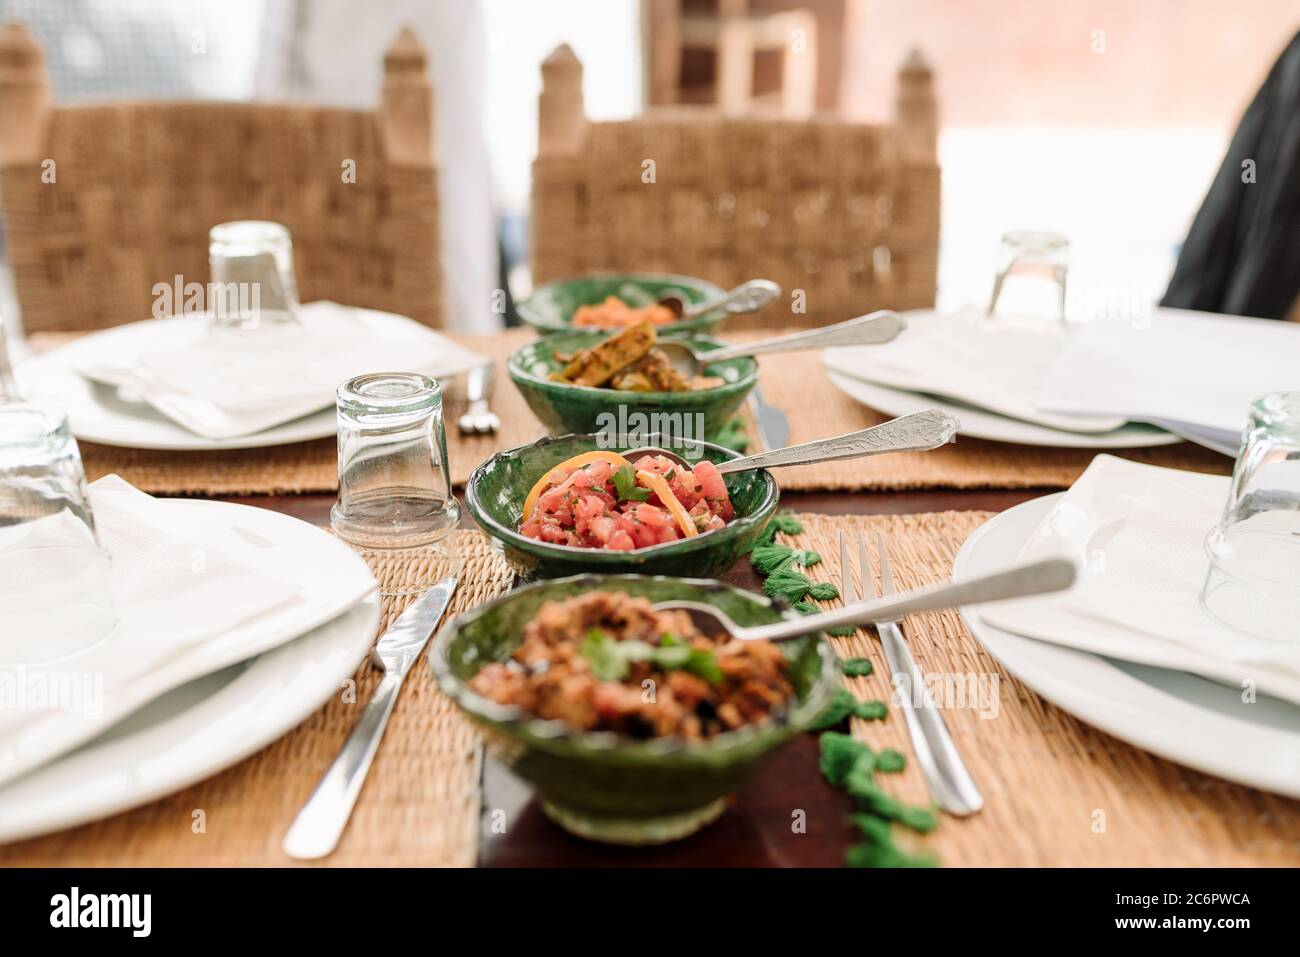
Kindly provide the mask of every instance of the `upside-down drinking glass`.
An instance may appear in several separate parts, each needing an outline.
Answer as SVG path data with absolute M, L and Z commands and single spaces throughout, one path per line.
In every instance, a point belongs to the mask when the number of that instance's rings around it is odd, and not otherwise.
M 1268 639 L 1300 641 L 1300 392 L 1269 393 L 1253 403 L 1222 519 L 1205 538 L 1210 565 L 1200 599 L 1206 612 L 1221 623 L 1245 634 Z
M 24 402 L 0 404 L 0 663 L 12 665 L 54 661 L 88 650 L 111 636 L 117 623 L 109 583 L 110 559 L 98 542 L 79 452 L 62 412 Z
M 297 321 L 299 302 L 294 269 L 292 240 L 287 228 L 275 222 L 248 220 L 218 224 L 210 230 L 209 262 L 211 275 L 213 328 L 219 331 L 255 329 L 262 325 Z
M 459 520 L 460 508 L 452 493 L 443 418 L 441 386 L 430 377 L 411 373 L 372 373 L 347 380 L 337 389 L 339 497 L 331 513 L 331 526 L 338 536 L 363 552 L 375 570 L 384 594 L 406 594 L 423 590 L 449 574 L 458 563 L 451 534 Z
M 1069 251 L 1069 239 L 1059 233 L 1031 230 L 1013 230 L 1005 233 L 1001 239 L 993 289 L 987 311 L 987 316 L 1002 315 L 1034 316 L 1064 319 Z

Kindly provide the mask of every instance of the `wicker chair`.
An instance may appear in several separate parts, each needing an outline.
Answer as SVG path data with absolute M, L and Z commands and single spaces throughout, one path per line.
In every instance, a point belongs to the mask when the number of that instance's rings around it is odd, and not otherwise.
M 566 45 L 545 60 L 539 107 L 539 148 L 532 172 L 532 263 L 535 282 L 595 271 L 677 272 L 701 276 L 727 288 L 756 276 L 780 282 L 789 299 L 753 316 L 728 320 L 728 328 L 765 328 L 827 324 L 880 308 L 919 308 L 934 304 L 937 274 L 940 174 L 936 159 L 936 110 L 930 70 L 914 52 L 900 71 L 896 118 L 891 126 L 873 126 L 820 117 L 809 121 L 723 116 L 707 108 L 663 108 L 628 121 L 591 123 L 584 114 L 581 63 Z
M 385 56 L 382 102 L 374 112 L 312 106 L 201 102 L 138 102 L 54 107 L 41 49 L 19 25 L 9 24 L 0 29 L 0 191 L 8 256 L 26 331 L 94 329 L 149 317 L 156 283 L 208 282 L 207 233 L 216 222 L 265 218 L 283 223 L 291 230 L 301 299 L 323 299 L 399 313 L 435 327 L 443 325 L 437 183 L 433 147 L 432 92 L 426 77 L 426 55 L 412 33 L 404 30 Z

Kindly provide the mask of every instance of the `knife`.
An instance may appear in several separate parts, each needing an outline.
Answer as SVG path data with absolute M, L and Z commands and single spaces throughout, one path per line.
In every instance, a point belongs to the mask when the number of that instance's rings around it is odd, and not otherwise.
M 755 420 L 759 439 L 764 448 L 768 450 L 782 448 L 788 444 L 790 433 L 788 418 L 781 409 L 766 402 L 759 387 L 755 386 L 750 395 L 751 412 Z
M 334 850 L 350 817 L 406 676 L 423 651 L 445 612 L 458 583 L 454 574 L 441 580 L 409 605 L 379 639 L 371 660 L 383 673 L 383 678 L 335 760 L 301 810 L 284 838 L 282 848 L 288 856 L 302 860 L 312 860 L 326 856 Z

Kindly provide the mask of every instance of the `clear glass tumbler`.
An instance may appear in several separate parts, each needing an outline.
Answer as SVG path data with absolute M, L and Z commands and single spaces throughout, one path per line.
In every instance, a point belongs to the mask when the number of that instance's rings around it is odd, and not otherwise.
M 1069 252 L 1069 239 L 1061 234 L 1047 231 L 1015 230 L 1006 232 L 1001 239 L 993 289 L 986 315 L 991 317 L 999 314 L 1064 319 Z
M 0 664 L 27 664 L 48 662 L 79 654 L 107 640 L 114 633 L 116 618 L 109 581 L 110 559 L 97 538 L 79 453 L 62 412 L 23 402 L 0 404 Z
M 264 323 L 296 322 L 299 306 L 294 267 L 292 239 L 287 228 L 275 222 L 249 220 L 221 223 L 210 230 L 209 260 L 211 276 L 210 310 L 213 316 L 213 329 L 219 331 L 256 329 Z
M 1202 606 L 1212 618 L 1242 633 L 1266 639 L 1300 641 L 1300 392 L 1268 394 L 1253 403 L 1232 479 L 1228 500 L 1220 522 L 1208 533 L 1205 545 L 1210 564 L 1201 597 Z
M 384 594 L 405 594 L 427 588 L 449 573 L 458 560 L 450 543 L 461 512 L 452 490 L 448 466 L 440 384 L 428 376 L 409 373 L 373 373 L 349 379 L 337 389 L 339 497 L 331 513 L 331 526 L 338 536 L 363 552 L 377 574 Z

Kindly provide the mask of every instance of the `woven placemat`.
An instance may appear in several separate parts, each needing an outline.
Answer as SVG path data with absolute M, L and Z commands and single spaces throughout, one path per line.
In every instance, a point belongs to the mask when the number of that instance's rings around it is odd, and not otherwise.
M 291 863 L 278 846 L 295 815 L 335 757 L 378 682 L 379 672 L 366 662 L 336 696 L 300 726 L 236 766 L 166 798 L 104 820 L 59 833 L 0 847 L 0 866 L 277 866 Z M 339 850 L 321 863 L 329 865 L 382 866 L 473 866 L 477 854 L 481 753 L 477 732 L 438 690 L 423 659 L 410 673 Z M 453 539 L 464 565 L 449 614 L 454 615 L 505 592 L 512 582 L 512 573 L 479 532 L 458 531 Z M 380 632 L 407 605 L 410 596 L 383 600 Z M 407 579 L 410 567 L 389 565 L 375 569 L 381 582 Z M 196 833 L 193 825 L 201 809 L 204 831 Z
M 332 493 L 337 489 L 337 455 L 334 437 L 266 448 L 205 452 L 180 452 L 133 449 L 79 441 L 84 466 L 90 481 L 114 472 L 146 492 L 168 495 L 230 495 Z M 448 334 L 449 338 L 492 359 L 495 378 L 491 401 L 503 424 L 496 435 L 461 435 L 455 423 L 468 406 L 463 375 L 449 380 L 444 395 L 444 417 L 453 484 L 462 487 L 474 468 L 497 451 L 533 442 L 544 431 L 506 375 L 505 360 L 514 349 L 536 337 L 531 330 L 515 329 L 491 336 Z M 45 334 L 30 337 L 33 349 L 40 351 L 66 342 L 76 334 Z
M 1300 861 L 1300 802 L 1215 779 L 1143 752 L 1081 722 L 1037 696 L 1003 671 L 972 637 L 955 611 L 908 617 L 902 629 L 924 675 L 940 675 L 940 704 L 957 746 L 985 796 L 985 809 L 967 820 L 944 816 L 937 831 L 915 843 L 935 851 L 943 864 L 953 866 L 1296 866 Z M 874 533 L 881 530 L 887 537 L 898 588 L 911 588 L 947 577 L 960 544 L 993 513 L 945 512 L 906 516 L 831 516 L 800 514 L 804 532 L 781 540 L 820 552 L 823 561 L 806 570 L 812 579 L 840 583 L 839 532 L 849 534 L 854 557 L 857 533 L 866 530 L 874 561 Z M 911 803 L 930 802 L 898 705 L 892 702 L 885 721 L 852 721 L 853 733 L 874 748 L 895 747 L 909 759 L 904 773 L 877 775 L 880 784 Z M 859 630 L 851 637 L 833 639 L 841 656 L 868 656 L 876 667 L 870 677 L 844 679 L 860 698 L 889 700 L 892 686 L 875 631 Z M 861 587 L 860 570 L 854 568 L 854 581 Z
M 929 452 L 901 453 L 781 469 L 779 477 L 783 490 L 833 490 L 878 491 L 938 488 L 976 489 L 1069 488 L 1097 454 L 1096 450 L 1027 446 L 958 436 L 957 442 Z M 859 430 L 887 421 L 889 417 L 866 407 L 835 387 L 821 365 L 819 351 L 809 351 L 761 358 L 762 385 L 766 401 L 784 410 L 789 420 L 792 444 Z M 1231 474 L 1232 459 L 1188 442 L 1169 446 L 1113 451 L 1116 455 L 1149 464 L 1191 471 Z
M 1093 450 L 1032 447 L 960 437 L 956 443 L 927 453 L 903 453 L 783 469 L 779 473 L 782 488 L 789 491 L 839 490 L 878 491 L 936 488 L 979 489 L 1068 488 L 1097 454 Z M 212 452 L 164 452 L 79 443 L 89 479 L 115 472 L 145 492 L 170 495 L 223 495 L 331 493 L 337 489 L 336 442 L 331 438 L 270 448 Z M 503 371 L 510 352 L 535 337 L 530 329 L 512 329 L 492 336 L 448 335 L 456 341 L 493 359 L 495 370 L 492 404 L 502 423 L 499 433 L 489 436 L 462 436 L 454 424 L 467 405 L 462 376 L 449 381 L 444 404 L 448 449 L 453 483 L 461 488 L 475 467 L 494 453 L 534 441 L 544 430 Z M 762 358 L 761 383 L 766 402 L 783 410 L 789 420 L 791 444 L 859 430 L 885 421 L 889 418 L 863 406 L 833 386 L 822 367 L 817 350 Z M 1230 474 L 1232 460 L 1186 442 L 1174 446 L 1116 451 L 1122 457 L 1178 469 Z M 34 349 L 50 348 L 69 339 L 70 334 L 43 334 L 31 338 Z M 739 341 L 755 338 L 756 333 L 740 333 L 729 337 Z

